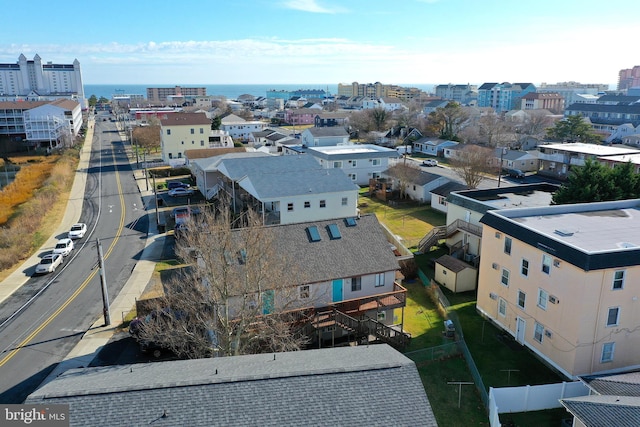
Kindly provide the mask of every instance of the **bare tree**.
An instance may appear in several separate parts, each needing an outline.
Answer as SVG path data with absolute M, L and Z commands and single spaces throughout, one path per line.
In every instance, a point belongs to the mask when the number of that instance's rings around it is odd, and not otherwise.
M 488 146 L 493 147 L 503 146 L 513 136 L 513 129 L 502 117 L 494 113 L 482 116 L 478 121 L 479 138 L 479 142 L 485 142 Z
M 154 125 L 133 127 L 132 129 L 132 142 L 142 150 L 144 154 L 149 154 L 153 150 L 158 151 L 161 143 L 160 136 L 161 129 L 159 124 Z
M 546 129 L 553 125 L 553 118 L 545 111 L 540 111 L 532 110 L 527 112 L 527 116 L 519 127 L 520 134 L 536 137 L 542 137 L 545 135 Z
M 485 175 L 492 172 L 491 160 L 493 155 L 493 150 L 477 146 L 468 146 L 463 150 L 459 150 L 456 158 L 451 161 L 451 167 L 454 171 L 465 183 L 471 189 L 475 189 L 479 184 Z
M 370 115 L 367 110 L 362 110 L 351 113 L 349 120 L 351 127 L 356 130 L 360 133 L 367 133 L 375 129 L 373 122 Z
M 400 161 L 387 170 L 387 174 L 398 181 L 399 198 L 403 199 L 407 197 L 407 190 L 411 184 L 417 182 L 421 172 L 420 167 L 413 162 L 408 162 L 410 163 Z
M 152 314 L 136 325 L 137 336 L 141 343 L 152 342 L 161 347 L 169 349 L 182 358 L 238 355 L 265 352 L 299 350 L 306 344 L 308 338 L 296 332 L 305 321 L 304 314 L 314 299 L 312 295 L 299 295 L 304 291 L 304 275 L 297 271 L 294 260 L 275 249 L 273 228 L 260 226 L 261 220 L 255 212 L 247 211 L 241 219 L 233 218 L 227 205 L 215 212 L 204 212 L 196 219 L 186 221 L 187 231 L 181 231 L 176 246 L 176 254 L 188 264 L 166 287 L 164 296 L 156 300 Z M 231 228 L 240 220 L 247 225 L 242 228 Z
M 431 131 L 437 131 L 439 138 L 457 141 L 458 139 L 458 133 L 468 118 L 468 114 L 457 102 L 451 101 L 444 107 L 438 108 L 434 111 L 430 113 L 428 117 L 429 121 L 429 127 Z

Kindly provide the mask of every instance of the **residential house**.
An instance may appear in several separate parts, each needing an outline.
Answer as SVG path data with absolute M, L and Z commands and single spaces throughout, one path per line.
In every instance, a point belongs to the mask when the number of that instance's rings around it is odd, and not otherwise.
M 195 177 L 198 189 L 209 199 L 216 197 L 221 192 L 227 193 L 235 212 L 241 212 L 249 206 L 262 213 L 264 224 L 286 224 L 327 219 L 353 217 L 357 216 L 357 198 L 359 189 L 341 169 L 324 169 L 312 156 L 305 154 L 294 156 L 274 156 L 262 153 L 254 152 L 222 155 L 191 162 L 192 173 Z
M 459 142 L 428 137 L 424 137 L 414 141 L 413 146 L 413 152 L 435 157 L 443 157 L 446 148 L 457 146 Z
M 161 131 L 161 152 L 163 161 L 174 164 L 184 164 L 184 153 L 186 150 L 199 148 L 208 148 L 208 140 L 211 128 L 211 122 L 204 113 L 178 113 L 164 116 L 160 119 Z
M 640 199 L 488 211 L 481 221 L 483 228 L 477 299 L 477 308 L 479 312 L 568 378 L 640 367 L 640 333 L 640 318 L 637 308 L 637 290 L 634 285 L 640 278 L 640 223 L 637 219 L 640 212 Z
M 630 123 L 626 123 L 617 127 L 606 140 L 606 142 L 611 143 L 621 143 L 627 145 L 634 146 L 638 144 L 633 142 L 629 143 L 630 139 L 627 138 L 640 135 L 640 125 L 635 127 Z
M 448 178 L 421 170 L 417 168 L 404 167 L 400 162 L 385 171 L 382 175 L 390 184 L 392 189 L 397 192 L 404 186 L 404 194 L 412 200 L 422 203 L 429 203 L 432 199 L 431 191 L 449 182 Z
M 222 118 L 221 121 L 220 129 L 227 132 L 233 138 L 245 142 L 249 140 L 251 133 L 264 130 L 268 125 L 264 122 L 255 120 L 253 121 L 248 121 L 240 117 L 233 114 L 231 114 Z
M 519 105 L 519 100 L 528 93 L 536 91 L 536 87 L 530 83 L 512 83 L 505 82 L 503 83 L 485 83 L 478 88 L 478 107 L 491 107 L 497 112 L 505 112 L 514 109 L 515 105 Z
M 83 123 L 81 104 L 75 100 L 67 99 L 59 99 L 28 109 L 23 112 L 23 118 L 25 133 L 25 138 L 30 145 L 38 145 L 43 143 L 48 146 L 51 141 L 60 141 L 66 136 L 72 139 L 80 133 Z
M 605 95 L 600 97 L 596 104 L 574 103 L 565 108 L 565 116 L 577 115 L 581 116 L 590 123 L 593 130 L 603 135 L 603 139 L 609 142 L 615 138 L 613 135 L 618 127 L 625 124 L 629 124 L 635 128 L 640 125 L 640 97 L 632 96 Z
M 598 158 L 598 162 L 611 168 L 615 168 L 615 167 L 629 163 L 633 163 L 633 169 L 636 173 L 640 174 L 640 151 L 639 153 L 618 155 L 603 157 Z M 640 135 L 637 137 L 640 142 Z
M 282 152 L 283 143 L 288 142 L 299 144 L 299 140 L 290 136 L 270 128 L 266 128 L 265 130 L 252 133 L 249 138 L 249 143 L 256 148 L 266 147 L 270 153 L 274 154 Z
M 429 102 L 426 103 L 423 108 L 423 113 L 426 115 L 431 114 L 429 113 L 434 112 L 439 108 L 445 108 L 451 101 L 447 99 L 443 99 L 439 100 L 433 100 Z
M 211 426 L 242 426 L 258 423 L 265 426 L 302 425 L 320 421 L 327 425 L 419 425 L 435 427 L 437 423 L 414 362 L 389 346 L 383 344 L 216 358 L 170 361 L 142 364 L 84 368 L 69 370 L 32 393 L 26 400 L 26 405 L 66 405 L 70 417 L 65 422 L 72 427 L 96 424 L 97 419 L 102 425 Z M 350 396 L 350 399 L 324 399 L 319 396 Z M 353 389 L 370 390 L 365 393 L 353 393 Z
M 315 118 L 318 113 L 318 109 L 306 108 L 299 108 L 297 109 L 288 109 L 284 111 L 284 121 L 289 125 L 295 126 L 302 125 L 313 125 L 315 122 Z
M 611 146 L 583 143 L 559 143 L 555 144 L 546 144 L 538 146 L 539 153 L 540 167 L 539 174 L 557 179 L 565 180 L 568 176 L 572 166 L 584 166 L 586 159 L 599 160 L 606 160 L 606 158 L 611 156 L 632 155 L 640 152 L 640 150 L 634 148 L 617 146 Z
M 507 169 L 518 169 L 524 172 L 536 172 L 539 168 L 539 162 L 536 151 L 530 152 L 510 149 L 505 147 L 499 147 L 494 149 L 493 157 L 491 162 L 496 168 Z
M 561 403 L 573 417 L 572 427 L 603 426 L 614 425 L 624 427 L 634 427 L 640 424 L 640 372 L 635 370 L 616 373 L 581 376 L 577 377 L 589 388 L 589 395 L 571 398 L 561 399 Z
M 437 210 L 446 214 L 448 210 L 448 204 L 447 199 L 450 194 L 455 191 L 459 191 L 468 190 L 468 187 L 464 184 L 454 181 L 450 181 L 432 190 L 431 191 L 431 208 Z
M 356 185 L 365 186 L 369 184 L 369 180 L 379 178 L 381 175 L 389 166 L 390 159 L 396 159 L 400 156 L 396 150 L 391 149 L 371 144 L 349 144 L 351 145 L 309 147 L 304 151 L 314 157 L 320 164 L 322 168 L 329 169 L 337 168 L 342 170 Z
M 349 134 L 343 127 L 312 127 L 304 130 L 301 135 L 301 140 L 303 146 L 310 147 L 345 145 L 349 143 Z
M 515 186 L 505 186 L 498 188 L 479 190 L 475 189 L 450 192 L 446 201 L 447 213 L 446 226 L 437 227 L 423 238 L 417 249 L 423 252 L 427 251 L 440 240 L 446 239 L 446 246 L 450 249 L 450 254 L 477 267 L 481 253 L 482 227 L 480 220 L 490 210 L 523 207 L 532 207 L 547 206 L 551 204 L 552 194 L 560 187 L 550 184 L 526 184 Z
M 317 114 L 314 119 L 314 127 L 332 127 L 336 126 L 347 127 L 349 122 L 349 118 L 350 114 L 342 112 L 322 112 L 324 113 Z

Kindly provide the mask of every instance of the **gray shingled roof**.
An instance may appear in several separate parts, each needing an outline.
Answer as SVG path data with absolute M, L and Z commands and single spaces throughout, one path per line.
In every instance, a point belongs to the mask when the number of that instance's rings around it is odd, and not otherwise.
M 343 127 L 339 126 L 335 126 L 333 127 L 313 127 L 306 129 L 312 136 L 317 137 L 334 137 L 338 136 L 343 137 L 349 135 Z
M 315 195 L 348 191 L 354 191 L 354 197 L 359 187 L 340 169 L 316 169 L 314 170 L 299 170 L 276 172 L 250 172 L 245 179 L 238 182 L 241 186 L 259 200 L 264 201 L 269 199 L 307 195 Z M 298 157 L 296 156 L 282 156 L 286 157 Z
M 70 408 L 70 426 L 98 425 L 213 426 L 357 425 L 438 426 L 414 363 L 387 345 L 370 345 L 283 353 L 178 361 L 69 370 L 28 397 L 27 404 L 68 404 Z
M 238 157 L 225 157 L 217 167 L 224 175 L 233 180 L 238 180 L 246 176 L 250 176 L 254 177 L 264 174 L 276 174 L 295 171 L 318 170 L 322 168 L 319 164 L 311 155 L 281 156 L 268 156 L 261 157 L 256 156 L 240 158 Z
M 451 181 L 432 190 L 431 189 L 431 193 L 441 196 L 448 196 L 451 192 L 456 191 L 460 191 L 467 190 L 468 186 L 459 182 Z
M 283 225 L 273 227 L 275 234 L 274 238 L 276 251 L 283 253 L 283 259 L 294 257 L 298 265 L 304 269 L 305 280 L 310 283 L 316 283 L 341 278 L 358 276 L 395 270 L 399 268 L 397 260 L 375 215 L 364 215 L 356 221 L 356 226 L 348 227 L 342 219 Z M 310 242 L 306 231 L 308 226 L 316 225 L 322 239 L 317 242 Z M 331 240 L 326 228 L 330 224 L 336 224 L 341 235 L 341 239 Z
M 605 396 L 592 395 L 588 396 L 564 399 L 560 400 L 566 409 L 586 426 L 593 427 L 636 427 L 640 426 L 640 398 L 635 397 Z

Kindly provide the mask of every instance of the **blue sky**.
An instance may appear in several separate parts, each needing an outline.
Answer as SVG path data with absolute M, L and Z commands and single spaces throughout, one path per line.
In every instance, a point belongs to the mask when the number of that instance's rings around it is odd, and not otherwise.
M 11 14 L 15 19 L 5 15 L 0 26 L 0 63 L 15 63 L 22 52 L 31 60 L 37 52 L 45 62 L 70 63 L 76 58 L 81 62 L 84 84 L 329 84 L 378 81 L 389 84 L 428 83 L 541 82 L 578 81 L 584 83 L 616 83 L 618 70 L 640 64 L 638 23 L 640 0 L 409 0 L 268 0 L 92 1 L 64 3 L 41 0 L 12 1 Z M 61 10 L 65 4 L 74 10 Z

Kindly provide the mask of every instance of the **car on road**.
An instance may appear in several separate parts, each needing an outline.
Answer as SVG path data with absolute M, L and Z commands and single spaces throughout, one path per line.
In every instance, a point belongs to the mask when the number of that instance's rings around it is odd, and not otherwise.
M 506 172 L 509 177 L 520 179 L 525 178 L 525 173 L 518 169 L 507 169 L 507 171 Z
M 78 239 L 82 238 L 86 234 L 87 228 L 86 224 L 84 223 L 77 223 L 73 225 L 72 225 L 68 233 L 68 238 L 71 239 Z
M 438 166 L 438 164 L 437 160 L 433 159 L 427 159 L 422 162 L 422 166 L 433 167 Z
M 54 254 L 59 254 L 65 257 L 69 255 L 72 251 L 74 249 L 74 245 L 72 240 L 68 238 L 59 239 L 53 251 Z
M 192 189 L 188 188 L 177 188 L 170 190 L 168 193 L 169 196 L 174 197 L 180 197 L 191 196 L 195 193 Z
M 167 182 L 167 188 L 168 190 L 172 190 L 178 188 L 188 188 L 191 186 L 190 185 L 181 181 L 171 181 Z
M 55 272 L 56 268 L 62 264 L 63 260 L 63 256 L 57 253 L 45 254 L 38 265 L 37 263 L 35 270 L 35 274 L 44 274 L 51 273 Z

